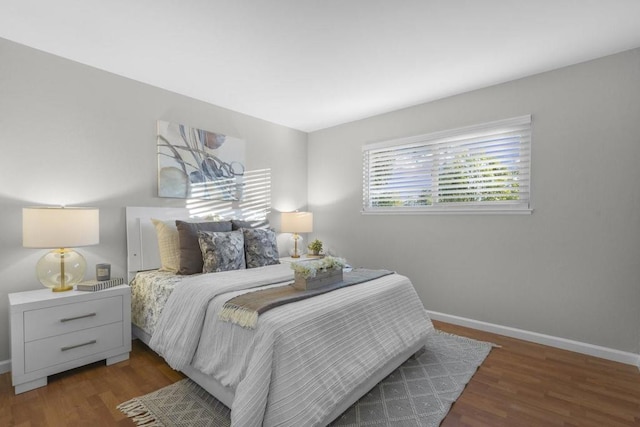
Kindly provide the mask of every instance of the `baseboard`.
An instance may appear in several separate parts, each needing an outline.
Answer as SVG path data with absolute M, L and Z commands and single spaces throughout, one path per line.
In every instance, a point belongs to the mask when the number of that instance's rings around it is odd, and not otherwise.
M 635 353 L 626 352 L 614 349 L 571 340 L 505 326 L 480 321 L 442 313 L 426 310 L 432 319 L 506 336 L 553 347 L 571 351 L 587 355 L 635 366 L 640 370 L 640 355 Z
M 11 360 L 6 360 L 4 361 L 0 361 L 0 374 L 7 373 L 5 372 L 10 372 L 11 368 Z

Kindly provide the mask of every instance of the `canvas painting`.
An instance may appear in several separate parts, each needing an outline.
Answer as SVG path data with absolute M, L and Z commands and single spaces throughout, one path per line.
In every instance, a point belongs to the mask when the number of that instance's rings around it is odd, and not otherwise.
M 242 200 L 245 169 L 245 141 L 219 133 L 163 121 L 158 121 L 157 138 L 158 166 L 158 193 L 160 197 L 205 199 L 214 200 Z

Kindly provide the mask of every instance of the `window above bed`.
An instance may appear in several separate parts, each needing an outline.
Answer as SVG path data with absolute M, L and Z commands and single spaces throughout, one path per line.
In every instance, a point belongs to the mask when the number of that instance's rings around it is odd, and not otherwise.
M 527 115 L 463 128 L 394 140 L 365 144 L 363 148 L 363 214 L 428 213 L 530 213 L 531 116 Z

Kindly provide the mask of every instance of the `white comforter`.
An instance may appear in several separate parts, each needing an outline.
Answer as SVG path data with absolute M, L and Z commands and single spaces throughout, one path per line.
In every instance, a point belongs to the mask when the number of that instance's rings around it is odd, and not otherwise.
M 255 330 L 244 329 L 236 325 L 220 321 L 216 315 L 224 302 L 256 284 L 279 283 L 292 280 L 293 273 L 288 265 L 276 265 L 262 268 L 197 276 L 177 286 L 169 298 L 158 323 L 150 344 L 175 369 L 182 369 L 189 364 L 235 390 L 231 419 L 233 427 L 282 425 L 297 426 L 321 425 L 328 422 L 327 416 L 364 381 L 387 362 L 407 348 L 424 341 L 433 327 L 412 285 L 406 277 L 395 274 L 273 309 L 261 315 Z

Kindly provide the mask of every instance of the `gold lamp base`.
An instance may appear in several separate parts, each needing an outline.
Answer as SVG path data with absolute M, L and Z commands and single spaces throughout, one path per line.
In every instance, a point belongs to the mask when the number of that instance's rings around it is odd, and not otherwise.
M 298 250 L 298 242 L 302 240 L 301 236 L 297 233 L 293 233 L 292 240 L 293 238 L 294 245 L 293 252 L 291 255 L 292 258 L 300 258 L 300 254 Z
M 83 279 L 86 268 L 86 262 L 83 256 L 72 249 L 64 248 L 52 250 L 43 256 L 38 262 L 36 266 L 36 274 L 39 280 L 45 287 L 49 288 L 54 292 L 62 292 L 72 290 L 74 285 Z

